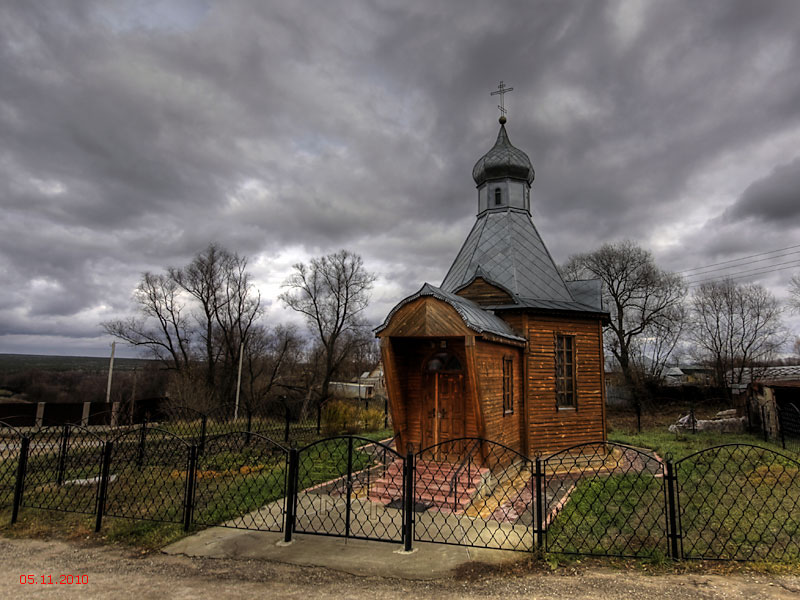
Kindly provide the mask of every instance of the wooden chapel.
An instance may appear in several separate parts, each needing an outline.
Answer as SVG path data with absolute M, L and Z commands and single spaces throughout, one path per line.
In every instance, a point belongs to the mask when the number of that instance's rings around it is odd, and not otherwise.
M 399 452 L 416 451 L 461 437 L 476 437 L 499 442 L 527 455 L 557 450 L 588 441 L 606 440 L 602 327 L 609 315 L 602 308 L 600 280 L 564 282 L 530 217 L 530 191 L 535 172 L 527 154 L 510 143 L 502 115 L 496 143 L 475 165 L 472 173 L 478 190 L 478 211 L 475 224 L 439 287 L 425 283 L 419 291 L 399 302 L 375 331 L 380 341 L 387 390 Z

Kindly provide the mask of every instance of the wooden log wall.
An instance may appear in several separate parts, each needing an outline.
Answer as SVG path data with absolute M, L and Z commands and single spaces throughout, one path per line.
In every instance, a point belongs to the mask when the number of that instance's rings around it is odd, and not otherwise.
M 480 405 L 482 409 L 485 430 L 482 435 L 486 439 L 499 442 L 520 452 L 524 452 L 521 426 L 524 413 L 522 366 L 522 352 L 520 348 L 483 341 L 478 341 L 476 353 L 478 378 L 480 383 Z M 505 413 L 503 405 L 503 358 L 512 358 L 513 403 L 514 407 L 513 413 Z
M 528 315 L 521 315 L 522 325 L 527 332 L 529 343 L 526 362 L 528 417 L 529 453 L 557 451 L 577 444 L 606 439 L 605 414 L 604 373 L 601 326 L 598 320 L 586 320 Z M 555 338 L 558 333 L 575 336 L 576 356 L 577 408 L 556 407 L 555 355 Z
M 468 286 L 458 291 L 457 294 L 473 301 L 482 306 L 510 304 L 514 302 L 512 296 L 506 291 L 488 282 L 479 276 L 472 281 Z

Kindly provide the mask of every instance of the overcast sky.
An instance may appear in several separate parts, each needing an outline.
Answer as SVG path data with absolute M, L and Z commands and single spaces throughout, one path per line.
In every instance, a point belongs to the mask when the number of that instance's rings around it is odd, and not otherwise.
M 182 265 L 212 241 L 248 257 L 273 324 L 288 318 L 276 297 L 294 262 L 346 248 L 361 254 L 368 269 L 379 275 L 368 317 L 378 323 L 395 303 L 428 281 L 438 286 L 474 221 L 478 202 L 471 167 L 495 142 L 499 99 L 489 95 L 501 79 L 515 90 L 506 96 L 509 139 L 530 155 L 537 173 L 532 192 L 532 217 L 556 261 L 628 237 L 652 251 L 661 267 L 680 271 L 800 244 L 800 2 L 710 1 L 631 2 L 299 1 L 54 1 L 1 3 L 0 11 L 0 352 L 106 355 L 111 342 L 98 323 L 132 312 L 131 295 L 143 271 Z M 796 268 L 776 269 L 800 256 L 796 247 L 735 270 L 774 270 L 754 277 L 782 297 Z

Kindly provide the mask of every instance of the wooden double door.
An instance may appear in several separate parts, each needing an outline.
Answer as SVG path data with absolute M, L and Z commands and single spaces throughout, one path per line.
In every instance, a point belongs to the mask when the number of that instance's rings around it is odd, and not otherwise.
M 463 372 L 447 372 L 438 371 L 424 373 L 424 400 L 422 404 L 422 410 L 423 448 L 432 446 L 446 441 L 464 437 L 465 433 L 465 385 Z

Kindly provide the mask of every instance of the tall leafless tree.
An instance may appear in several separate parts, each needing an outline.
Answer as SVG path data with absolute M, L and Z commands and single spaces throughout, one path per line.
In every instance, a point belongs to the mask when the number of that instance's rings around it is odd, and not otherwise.
M 751 372 L 766 361 L 785 340 L 781 319 L 782 308 L 777 299 L 760 284 L 738 284 L 727 278 L 727 280 L 707 282 L 699 286 L 693 295 L 689 334 L 698 355 L 713 367 L 716 385 L 729 390 L 731 384 L 743 382 L 745 373 Z
M 571 256 L 561 270 L 567 280 L 594 277 L 602 279 L 604 304 L 610 315 L 610 322 L 606 329 L 605 344 L 617 361 L 627 385 L 634 389 L 641 379 L 642 374 L 636 366 L 654 361 L 662 366 L 656 368 L 656 373 L 660 370 L 676 343 L 683 325 L 684 313 L 682 306 L 685 295 L 685 286 L 680 276 L 663 271 L 657 267 L 650 252 L 630 241 L 603 244 L 597 251 Z M 652 355 L 646 359 L 647 352 Z
M 188 368 L 192 357 L 192 335 L 190 322 L 185 313 L 185 305 L 180 298 L 180 289 L 176 282 L 167 275 L 145 272 L 133 295 L 141 316 L 101 323 L 106 332 L 134 346 L 147 349 L 157 359 L 161 361 L 170 369 L 180 372 Z
M 269 400 L 291 388 L 296 384 L 298 370 L 303 368 L 302 364 L 304 357 L 305 342 L 299 334 L 295 325 L 279 325 L 273 329 L 258 325 L 251 330 L 245 350 L 242 389 L 245 409 L 252 413 L 262 407 L 266 406 Z
M 367 271 L 360 256 L 344 249 L 329 255 L 312 259 L 309 264 L 299 263 L 294 265 L 294 272 L 282 285 L 288 289 L 278 297 L 285 305 L 303 315 L 313 335 L 320 343 L 322 354 L 322 373 L 319 397 L 320 403 L 328 399 L 331 380 L 344 361 L 358 344 L 363 343 L 365 324 L 361 315 L 368 305 L 375 276 Z
M 145 273 L 134 295 L 140 316 L 111 321 L 101 324 L 108 333 L 134 345 L 146 348 L 187 380 L 178 387 L 191 391 L 197 387 L 197 371 L 201 369 L 205 390 L 201 393 L 215 403 L 232 399 L 240 350 L 246 344 L 251 330 L 263 312 L 260 297 L 247 272 L 247 259 L 212 243 L 183 268 L 168 268 L 164 274 Z

